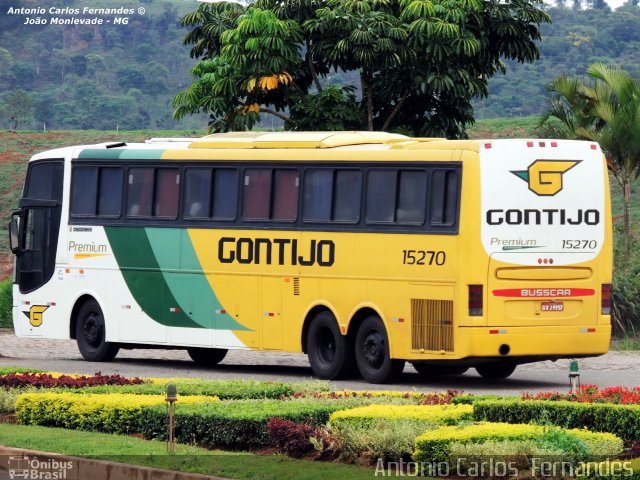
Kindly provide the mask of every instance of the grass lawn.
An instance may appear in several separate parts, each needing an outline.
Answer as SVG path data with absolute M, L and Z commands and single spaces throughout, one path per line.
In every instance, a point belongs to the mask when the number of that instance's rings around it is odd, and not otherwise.
M 177 445 L 176 454 L 167 454 L 166 443 L 158 441 L 149 441 L 127 436 L 67 430 L 56 428 L 7 424 L 0 424 L 0 444 L 9 447 L 23 448 L 75 456 L 97 458 L 125 463 L 179 471 L 212 475 L 229 478 L 270 480 L 291 479 L 325 480 L 329 478 L 370 479 L 375 471 L 371 469 L 327 462 L 296 460 L 280 455 L 257 455 L 252 453 L 215 451 L 184 445 Z

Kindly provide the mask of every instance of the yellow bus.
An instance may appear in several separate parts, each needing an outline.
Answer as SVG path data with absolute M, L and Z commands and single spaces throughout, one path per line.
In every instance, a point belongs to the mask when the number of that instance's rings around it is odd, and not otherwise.
M 22 199 L 10 225 L 11 247 L 16 256 L 13 320 L 18 337 L 76 338 L 82 356 L 89 361 L 111 361 L 120 348 L 184 348 L 197 363 L 214 366 L 232 349 L 306 352 L 315 376 L 331 380 L 358 372 L 367 382 L 391 382 L 409 361 L 421 375 L 462 373 L 472 366 L 485 378 L 506 378 L 520 364 L 543 360 L 594 356 L 606 353 L 610 339 L 612 236 L 607 170 L 601 151 L 596 143 L 561 140 L 520 140 L 452 141 L 374 132 L 248 132 L 210 135 L 200 139 L 153 139 L 141 144 L 108 143 L 59 149 L 39 154 L 31 159 Z

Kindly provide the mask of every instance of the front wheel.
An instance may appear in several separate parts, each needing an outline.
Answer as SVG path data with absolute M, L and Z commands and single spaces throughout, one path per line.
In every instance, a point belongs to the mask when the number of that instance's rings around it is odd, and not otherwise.
M 191 347 L 187 349 L 188 354 L 195 363 L 202 366 L 211 367 L 215 366 L 223 360 L 228 353 L 228 349 L 208 348 Z
M 385 326 L 380 318 L 376 316 L 370 316 L 365 319 L 359 327 L 357 333 L 355 343 L 355 355 L 358 368 L 363 378 L 370 383 L 387 383 L 392 381 L 398 377 L 402 372 L 404 368 L 404 360 L 396 360 L 390 358 L 390 353 L 388 337 Z
M 104 317 L 100 307 L 97 301 L 91 299 L 83 304 L 78 313 L 76 319 L 76 338 L 79 350 L 85 360 L 97 362 L 104 362 L 112 360 L 117 354 L 119 350 L 119 345 L 105 341 L 106 331 Z
M 479 365 L 475 367 L 477 372 L 484 378 L 491 379 L 504 379 L 510 376 L 514 372 L 516 368 L 516 364 L 509 362 L 500 362 L 498 363 L 491 363 Z
M 314 317 L 307 333 L 307 348 L 310 365 L 315 376 L 322 379 L 335 379 L 349 376 L 353 369 L 354 362 L 353 355 L 353 350 L 347 341 L 347 337 L 341 334 L 336 319 L 332 313 L 324 311 Z

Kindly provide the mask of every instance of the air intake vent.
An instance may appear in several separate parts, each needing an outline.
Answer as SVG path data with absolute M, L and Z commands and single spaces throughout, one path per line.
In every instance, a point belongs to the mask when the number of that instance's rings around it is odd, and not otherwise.
M 454 352 L 453 322 L 453 301 L 448 300 L 411 299 L 412 319 L 412 350 L 418 350 L 439 351 Z
M 298 278 L 293 278 L 293 292 L 294 296 L 299 296 L 300 294 L 300 279 Z

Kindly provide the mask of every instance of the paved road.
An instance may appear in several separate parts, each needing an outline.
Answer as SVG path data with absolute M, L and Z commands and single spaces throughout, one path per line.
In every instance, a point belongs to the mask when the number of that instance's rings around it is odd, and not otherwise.
M 183 350 L 121 350 L 114 361 L 106 363 L 84 362 L 78 351 L 74 340 L 41 340 L 16 338 L 10 330 L 0 331 L 0 366 L 21 366 L 68 373 L 90 374 L 100 371 L 104 374 L 119 374 L 127 376 L 160 377 L 192 377 L 224 379 L 249 379 L 299 381 L 313 378 L 305 354 L 241 351 L 230 351 L 224 361 L 214 369 L 197 367 Z M 565 391 L 568 387 L 568 359 L 555 362 L 542 362 L 520 366 L 509 379 L 489 382 L 471 370 L 462 376 L 427 379 L 420 377 L 408 363 L 399 383 L 384 386 L 367 384 L 360 379 L 333 381 L 329 385 L 334 389 L 379 389 L 437 391 L 449 389 L 458 389 L 474 393 L 489 393 L 517 395 L 524 391 L 556 390 Z M 640 386 L 640 352 L 612 352 L 600 357 L 580 360 L 581 383 L 597 384 L 601 387 L 621 385 Z

